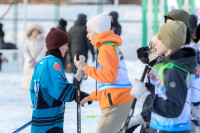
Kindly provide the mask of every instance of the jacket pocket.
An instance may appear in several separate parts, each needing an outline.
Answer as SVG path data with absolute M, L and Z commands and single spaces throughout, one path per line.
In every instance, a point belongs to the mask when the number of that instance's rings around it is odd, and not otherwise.
M 110 105 L 114 105 L 113 104 L 111 97 L 111 93 L 108 93 L 108 98 Z

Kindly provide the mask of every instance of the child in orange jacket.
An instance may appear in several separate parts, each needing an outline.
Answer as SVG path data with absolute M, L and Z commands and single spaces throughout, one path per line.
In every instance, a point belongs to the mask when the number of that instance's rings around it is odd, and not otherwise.
M 128 73 L 126 67 L 123 55 L 119 48 L 122 44 L 122 39 L 111 30 L 110 31 L 111 26 L 110 17 L 106 14 L 101 14 L 88 20 L 87 25 L 87 30 L 88 32 L 87 37 L 95 47 L 97 47 L 99 51 L 98 58 L 97 69 L 93 66 L 89 66 L 83 61 L 75 61 L 75 64 L 78 69 L 82 70 L 91 77 L 98 81 L 98 90 L 96 95 L 96 91 L 92 92 L 88 97 L 84 98 L 81 102 L 82 105 L 89 101 L 98 100 L 101 108 L 101 116 L 96 133 L 117 133 L 121 125 L 125 120 L 129 112 L 133 98 L 130 94 L 130 91 L 132 87 L 128 77 Z

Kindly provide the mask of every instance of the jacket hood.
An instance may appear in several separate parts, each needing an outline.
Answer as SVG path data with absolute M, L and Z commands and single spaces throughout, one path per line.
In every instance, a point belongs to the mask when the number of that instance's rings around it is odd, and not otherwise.
M 109 13 L 109 17 L 110 16 L 113 18 L 114 22 L 118 22 L 118 13 L 114 11 L 113 11 Z
M 196 16 L 194 15 L 190 15 L 190 27 L 192 27 L 196 28 L 197 26 L 198 21 Z
M 189 23 L 190 17 L 188 13 L 189 12 L 187 12 L 183 10 L 177 9 L 173 9 L 175 10 L 170 11 L 168 14 L 164 15 L 165 19 L 165 22 L 167 18 L 170 18 L 175 21 L 182 21 L 183 22 L 189 27 L 190 24 Z
M 33 38 L 31 36 L 32 31 L 35 29 L 36 29 L 40 32 L 37 38 L 35 39 L 39 40 L 44 37 L 44 29 L 40 26 L 36 24 L 33 24 L 29 26 L 26 31 L 26 36 L 28 39 L 29 40 L 33 40 Z
M 75 25 L 86 25 L 87 19 L 86 21 L 87 16 L 83 14 L 79 14 L 77 20 L 75 21 Z
M 122 44 L 122 39 L 117 35 L 113 33 L 115 32 L 111 30 L 109 31 L 103 32 L 97 35 L 94 39 L 93 43 L 96 48 L 100 48 L 101 45 L 105 42 L 112 42 L 119 46 L 123 45 Z
M 192 74 L 194 74 L 195 69 L 197 64 L 197 59 L 195 50 L 192 48 L 186 47 L 188 48 L 183 48 L 179 50 L 177 50 L 171 53 L 171 54 L 164 58 L 164 63 L 171 62 L 172 62 L 177 65 L 183 68 L 188 71 Z

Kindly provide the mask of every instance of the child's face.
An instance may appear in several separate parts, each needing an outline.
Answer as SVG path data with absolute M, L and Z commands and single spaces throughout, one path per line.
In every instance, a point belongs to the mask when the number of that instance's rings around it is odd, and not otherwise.
M 68 45 L 66 43 L 64 46 L 63 44 L 60 48 L 59 46 L 59 49 L 61 53 L 61 54 L 63 58 L 68 50 Z
M 87 33 L 88 31 L 87 36 L 87 37 L 90 41 L 93 45 L 93 41 L 94 39 L 97 35 L 97 33 L 92 30 L 91 29 L 87 27 Z
M 156 47 L 157 54 L 161 54 L 159 55 L 164 54 L 166 56 L 170 53 L 170 49 L 167 48 L 161 41 L 162 40 L 157 39 L 155 45 L 155 49 Z
M 36 29 L 33 30 L 31 35 L 35 38 L 39 35 L 39 31 Z

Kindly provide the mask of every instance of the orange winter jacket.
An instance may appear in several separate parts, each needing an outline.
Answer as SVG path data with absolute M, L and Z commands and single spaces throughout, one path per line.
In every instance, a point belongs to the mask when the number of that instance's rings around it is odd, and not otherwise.
M 103 46 L 101 45 L 105 42 L 112 42 L 118 45 L 119 46 L 121 46 L 122 42 L 121 38 L 117 35 L 115 35 L 113 31 L 108 31 L 100 33 L 96 36 L 93 43 L 95 47 L 97 47 L 99 51 L 98 59 L 103 68 L 101 70 L 94 68 L 96 67 L 87 66 L 84 70 L 84 72 L 88 74 L 91 77 L 101 82 L 108 83 L 113 83 L 115 82 L 117 78 L 119 61 L 116 52 L 115 46 L 108 45 L 104 44 Z M 94 101 L 99 101 L 100 106 L 102 110 L 113 105 L 118 105 L 130 102 L 133 98 L 130 94 L 130 92 L 131 88 L 110 88 L 100 91 L 97 91 L 97 95 L 96 96 L 96 91 L 93 91 L 88 97 L 89 101 L 96 100 Z

